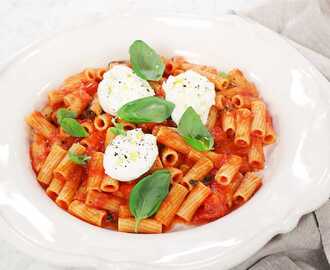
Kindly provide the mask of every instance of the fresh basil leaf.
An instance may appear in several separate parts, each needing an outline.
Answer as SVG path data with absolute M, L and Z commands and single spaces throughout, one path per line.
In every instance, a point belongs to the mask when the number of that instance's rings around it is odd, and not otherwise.
M 180 135 L 183 136 L 184 140 L 195 149 L 199 151 L 206 151 L 210 150 L 213 146 L 214 140 L 212 136 L 207 129 L 203 124 L 200 117 L 192 107 L 188 107 L 180 119 L 179 124 L 177 129 Z
M 76 113 L 70 110 L 64 108 L 60 108 L 57 112 L 56 115 L 58 123 L 60 124 L 63 119 L 66 118 L 76 118 Z
M 218 73 L 219 76 L 226 79 L 228 78 L 228 74 L 225 72 L 222 71 Z
M 64 131 L 69 134 L 75 137 L 86 137 L 89 135 L 87 131 L 83 128 L 77 120 L 70 118 L 65 118 L 61 120 L 60 124 Z
M 169 191 L 170 179 L 170 171 L 163 169 L 165 170 L 159 170 L 150 175 L 146 176 L 135 185 L 130 194 L 129 203 L 129 207 L 131 212 L 134 216 L 136 221 L 135 228 L 136 233 L 139 224 L 142 220 L 151 216 L 156 213 Z
M 201 152 L 208 151 L 212 148 L 213 144 L 213 138 L 210 139 L 205 137 L 201 138 L 195 138 L 187 136 L 185 136 L 183 137 L 187 144 L 191 145 L 194 149 Z
M 84 165 L 86 164 L 88 160 L 90 160 L 91 157 L 86 155 L 78 155 L 71 151 L 69 151 L 68 154 L 70 160 L 79 165 Z
M 165 67 L 164 63 L 158 54 L 149 46 L 145 42 L 141 40 L 135 40 L 129 49 L 130 59 L 133 71 L 141 78 L 145 80 L 151 80 L 156 81 L 161 79 L 164 71 Z
M 122 123 L 117 123 L 114 121 L 112 121 L 114 125 L 114 127 L 111 127 L 110 130 L 113 134 L 118 135 L 123 135 L 125 136 L 126 134 L 126 130 L 125 132 L 124 127 Z
M 155 96 L 150 96 L 152 97 L 147 97 L 135 100 L 125 104 L 118 110 L 117 114 L 120 118 L 132 123 L 150 123 L 148 122 L 160 123 L 169 118 L 175 106 L 174 104 L 170 102 Z

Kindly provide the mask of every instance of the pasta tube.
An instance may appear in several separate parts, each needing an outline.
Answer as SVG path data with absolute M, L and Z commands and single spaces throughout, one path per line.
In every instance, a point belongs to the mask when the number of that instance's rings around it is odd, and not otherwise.
M 251 146 L 248 153 L 248 160 L 249 164 L 252 168 L 256 170 L 260 170 L 264 168 L 264 163 L 265 161 L 263 147 L 263 143 L 261 138 L 253 138 L 252 141 Z
M 192 183 L 191 185 L 191 180 L 200 181 L 213 169 L 213 165 L 212 161 L 207 158 L 202 158 L 194 164 L 191 168 L 184 176 L 182 180 L 182 182 L 190 191 L 193 187 Z
M 169 226 L 173 220 L 176 214 L 185 198 L 188 193 L 188 191 L 184 186 L 177 183 L 174 183 L 170 191 L 165 199 L 162 203 L 157 213 L 156 214 L 155 219 L 161 223 L 166 226 Z
M 87 187 L 87 191 L 94 190 L 101 191 L 101 183 L 104 177 L 103 158 L 104 153 L 98 152 L 94 152 L 91 154 L 91 158 L 88 163 L 88 170 Z
M 56 134 L 56 130 L 55 126 L 50 123 L 40 112 L 33 112 L 31 115 L 26 118 L 26 121 L 29 126 L 37 133 L 43 136 L 48 139 L 52 139 Z
M 179 157 L 178 153 L 173 149 L 168 147 L 164 147 L 162 151 L 161 152 L 161 158 L 162 164 L 166 167 L 173 167 L 178 163 Z
M 233 137 L 235 134 L 236 128 L 235 119 L 235 115 L 233 111 L 224 111 L 222 114 L 222 128 L 225 133 L 226 133 L 229 138 Z
M 93 190 L 88 192 L 87 191 L 87 195 L 85 203 L 89 206 L 100 209 L 103 209 L 114 213 L 118 213 L 119 207 L 121 203 L 120 199 L 112 195 Z
M 266 131 L 266 105 L 260 100 L 256 100 L 251 102 L 251 109 L 253 116 L 253 118 L 251 126 L 251 135 L 257 137 L 264 138 Z
M 235 204 L 240 205 L 244 203 L 251 198 L 254 193 L 259 189 L 262 184 L 261 178 L 253 173 L 249 172 L 244 176 L 244 177 L 241 184 L 240 185 L 237 190 L 234 194 L 233 199 L 235 203 Z
M 71 179 L 66 181 L 63 187 L 58 195 L 56 199 L 56 202 L 61 208 L 66 209 L 68 208 L 75 195 L 75 194 L 78 189 L 81 182 L 82 171 L 82 167 L 80 167 L 76 169 L 74 174 L 73 174 Z
M 67 180 L 79 165 L 75 164 L 70 158 L 68 153 L 67 153 L 55 169 L 54 172 L 54 176 L 58 178 L 63 178 L 61 179 Z M 78 143 L 76 143 L 72 145 L 68 151 L 78 155 L 84 154 L 86 149 L 81 145 Z
M 243 108 L 242 109 L 238 109 L 236 113 L 236 132 L 234 142 L 237 145 L 242 147 L 246 147 L 251 144 L 250 143 L 250 138 L 251 118 L 251 111 L 247 109 Z
M 108 114 L 104 113 L 106 114 L 102 114 L 95 117 L 94 121 L 94 125 L 95 129 L 99 131 L 103 131 L 107 129 L 112 125 L 112 117 Z
M 55 169 L 60 163 L 63 159 L 66 154 L 66 150 L 65 150 L 58 145 L 54 144 L 51 149 L 51 150 L 46 159 L 38 174 L 37 178 L 40 183 L 45 186 L 48 186 L 51 181 L 53 177 L 53 173 Z
M 238 156 L 234 155 L 233 155 L 225 162 L 217 172 L 215 176 L 215 178 L 216 182 L 224 186 L 226 186 L 230 184 L 236 174 L 237 174 L 242 163 L 242 158 Z
M 90 207 L 81 202 L 77 200 L 74 200 L 69 206 L 68 211 L 73 215 L 87 222 L 97 226 L 102 226 L 107 215 L 107 212 L 103 210 L 96 209 L 92 207 Z
M 140 233 L 161 233 L 162 231 L 162 224 L 159 222 L 153 219 L 143 219 L 139 224 L 137 228 L 137 232 Z M 119 218 L 118 221 L 118 231 L 123 232 L 134 233 L 135 231 L 135 219 L 133 218 Z
M 182 204 L 177 213 L 177 215 L 186 221 L 190 222 L 192 218 L 196 211 L 201 205 L 205 199 L 209 196 L 211 192 L 210 188 L 206 186 L 200 182 L 198 182 L 188 195 L 187 197 Z
M 114 179 L 109 176 L 105 175 L 101 183 L 100 189 L 105 192 L 114 192 L 118 190 L 120 184 L 118 180 Z

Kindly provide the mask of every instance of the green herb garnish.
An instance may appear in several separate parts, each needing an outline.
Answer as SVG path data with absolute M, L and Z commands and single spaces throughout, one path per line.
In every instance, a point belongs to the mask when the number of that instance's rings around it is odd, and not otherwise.
M 151 80 L 156 81 L 161 79 L 164 71 L 165 67 L 164 63 L 158 54 L 149 46 L 145 42 L 141 40 L 135 40 L 129 49 L 130 59 L 132 66 L 133 71 L 141 78 L 145 80 Z
M 170 178 L 170 172 L 167 170 L 158 170 L 152 174 L 145 177 L 136 184 L 132 190 L 130 194 L 129 201 L 129 207 L 131 212 L 134 216 L 136 221 L 135 228 L 136 233 L 139 225 L 142 220 L 151 216 L 157 212 L 162 202 L 165 198 L 169 192 Z
M 127 103 L 120 108 L 117 114 L 120 118 L 132 123 L 150 123 L 148 122 L 160 123 L 169 118 L 175 106 L 174 104 L 170 102 L 155 96 L 150 96 L 152 97 L 147 97 L 135 100 L 131 102 Z
M 70 110 L 64 108 L 60 108 L 57 112 L 56 115 L 58 123 L 61 124 L 61 121 L 65 118 L 74 118 L 72 119 L 76 118 L 76 113 Z
M 84 165 L 88 162 L 87 161 L 91 159 L 91 157 L 86 155 L 78 155 L 71 151 L 68 152 L 69 159 L 75 163 L 76 164 L 80 165 Z
M 195 149 L 199 151 L 208 151 L 213 148 L 214 140 L 211 135 L 208 130 L 203 124 L 200 117 L 192 107 L 189 107 L 184 113 L 181 118 L 178 127 L 178 131 L 185 141 Z
M 60 124 L 64 131 L 69 134 L 75 137 L 86 137 L 89 135 L 85 128 L 83 128 L 77 120 L 70 118 L 64 118 L 61 122 Z
M 87 131 L 82 127 L 78 121 L 73 118 L 76 118 L 76 113 L 73 112 L 69 110 L 62 108 L 58 110 L 56 114 L 58 122 L 65 132 L 75 137 L 86 137 L 89 135 Z
M 124 127 L 122 123 L 118 123 L 114 120 L 116 119 L 113 119 L 112 122 L 114 125 L 114 127 L 111 127 L 110 130 L 113 134 L 117 135 L 121 135 L 125 136 L 126 134 L 126 130 L 125 132 Z

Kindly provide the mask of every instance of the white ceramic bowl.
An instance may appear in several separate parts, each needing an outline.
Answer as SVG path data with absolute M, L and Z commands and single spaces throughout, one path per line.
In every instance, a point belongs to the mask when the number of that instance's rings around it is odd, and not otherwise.
M 329 166 L 329 135 L 330 131 L 329 102 L 329 84 L 313 66 L 276 34 L 254 23 L 235 16 L 225 16 L 215 20 L 179 17 L 158 17 L 150 18 L 128 17 L 116 17 L 102 23 L 64 34 L 26 50 L 0 74 L 1 99 L 0 104 L 1 134 L 0 132 L 0 232 L 3 237 L 23 251 L 40 259 L 67 266 L 95 266 L 102 269 L 227 269 L 241 262 L 262 247 L 274 235 L 291 230 L 302 215 L 320 206 L 330 195 Z M 86 67 L 104 65 L 110 60 L 128 58 L 128 47 L 134 39 L 143 39 L 164 56 L 183 55 L 191 61 L 213 65 L 225 69 L 239 67 L 256 83 L 274 116 L 275 126 L 280 138 L 267 159 L 267 167 L 264 173 L 264 186 L 247 204 L 227 216 L 209 224 L 191 229 L 159 235 L 139 235 L 119 233 L 98 228 L 80 221 L 60 209 L 46 196 L 37 183 L 31 169 L 28 151 L 28 129 L 24 123 L 24 117 L 45 100 L 47 91 L 61 82 L 63 78 Z

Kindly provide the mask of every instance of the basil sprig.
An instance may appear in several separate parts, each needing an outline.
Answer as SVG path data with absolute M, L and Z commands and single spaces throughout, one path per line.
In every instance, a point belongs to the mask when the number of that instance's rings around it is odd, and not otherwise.
M 62 108 L 58 110 L 56 114 L 58 122 L 65 132 L 75 137 L 86 137 L 89 135 L 87 131 L 81 126 L 79 122 L 75 119 L 76 115 L 75 113 L 69 110 Z
M 145 177 L 136 184 L 132 190 L 130 194 L 129 201 L 129 207 L 131 212 L 134 216 L 136 221 L 135 226 L 135 232 L 137 232 L 137 228 L 142 220 L 151 216 L 157 212 L 162 202 L 165 198 L 169 192 L 170 178 L 170 171 L 163 169 L 165 170 L 159 170 L 150 175 Z
M 91 157 L 86 155 L 78 155 L 75 153 L 71 151 L 69 151 L 68 154 L 69 159 L 75 163 L 76 164 L 80 165 L 84 165 L 88 162 L 87 161 L 91 159 Z
M 210 150 L 213 146 L 214 140 L 212 136 L 207 129 L 203 124 L 199 115 L 195 111 L 192 107 L 188 107 L 184 113 L 181 118 L 177 129 L 181 136 L 183 137 L 187 144 L 191 145 L 195 149 L 199 151 L 206 151 Z
M 124 127 L 122 123 L 118 123 L 114 120 L 116 119 L 113 119 L 112 122 L 114 125 L 114 127 L 111 127 L 110 130 L 114 135 L 123 135 L 125 136 L 126 134 L 126 130 L 125 132 Z
M 141 40 L 135 40 L 129 49 L 130 59 L 133 71 L 141 78 L 145 80 L 150 80 L 157 81 L 161 79 L 164 71 L 165 67 L 164 63 L 158 54 L 149 46 L 145 42 Z
M 174 104 L 170 102 L 155 96 L 150 96 L 152 97 L 147 97 L 135 100 L 125 104 L 118 110 L 117 114 L 120 118 L 132 123 L 150 123 L 148 122 L 160 123 L 169 118 L 175 106 Z
M 60 124 L 63 119 L 66 118 L 76 118 L 76 113 L 70 110 L 62 108 L 60 108 L 57 112 L 56 114 L 57 118 L 57 122 Z

